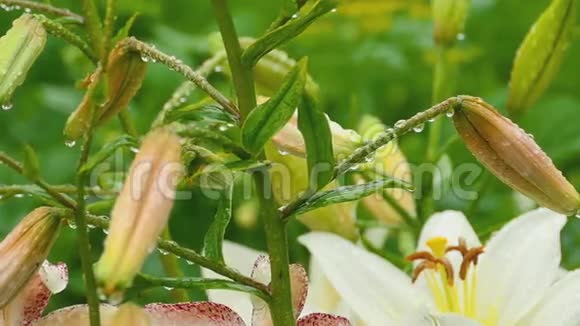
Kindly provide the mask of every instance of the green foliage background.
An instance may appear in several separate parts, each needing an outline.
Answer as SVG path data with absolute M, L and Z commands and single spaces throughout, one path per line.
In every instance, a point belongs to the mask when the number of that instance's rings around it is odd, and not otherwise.
M 311 73 L 321 87 L 325 111 L 335 120 L 352 129 L 364 112 L 377 115 L 388 125 L 430 106 L 431 98 L 433 48 L 428 1 L 394 0 L 352 0 L 364 9 L 357 15 L 354 5 L 330 14 L 312 26 L 308 31 L 284 48 L 294 58 L 309 56 Z M 63 124 L 79 102 L 83 92 L 74 86 L 92 69 L 77 50 L 50 36 L 47 46 L 22 87 L 16 91 L 13 110 L 0 112 L 0 150 L 22 158 L 22 144 L 31 144 L 40 154 L 42 175 L 52 184 L 71 184 L 79 148 L 66 148 L 62 134 Z M 474 0 L 466 30 L 466 38 L 455 55 L 461 63 L 458 93 L 481 96 L 501 110 L 506 99 L 509 76 L 515 51 L 532 23 L 548 4 L 548 0 L 527 1 L 515 0 Z M 576 39 L 570 49 L 559 76 L 539 103 L 532 108 L 522 120 L 521 126 L 532 134 L 576 188 L 580 190 L 580 94 L 577 89 L 580 84 L 580 42 Z M 218 31 L 208 1 L 120 0 L 119 25 L 135 12 L 140 12 L 133 34 L 180 58 L 193 67 L 209 56 L 208 35 Z M 183 78 L 160 65 L 152 65 L 142 89 L 131 105 L 130 112 L 141 133 L 147 130 L 154 117 Z M 174 238 L 184 245 L 199 249 L 205 232 L 215 211 L 216 204 L 195 193 L 193 200 L 177 202 L 171 222 Z M 469 218 L 484 237 L 518 213 L 513 194 L 508 188 L 492 178 L 477 209 Z M 67 291 L 54 297 L 51 308 L 83 302 L 83 292 L 74 231 L 65 227 L 50 257 L 51 261 L 65 261 L 70 265 L 71 285 Z M 259 36 L 279 12 L 280 0 L 258 1 L 230 0 L 235 20 L 241 35 Z M 8 233 L 18 220 L 39 204 L 30 198 L 0 200 L 0 238 Z M 563 265 L 568 268 L 580 267 L 580 222 L 571 219 L 563 234 Z M 232 222 L 226 238 L 257 248 L 265 248 L 259 223 L 249 229 Z M 426 142 L 426 132 L 402 137 L 401 144 L 411 163 L 420 164 Z M 97 147 L 120 134 L 118 122 L 114 119 L 98 134 Z M 295 242 L 295 236 L 305 229 L 294 222 L 290 228 L 293 260 L 305 260 L 305 252 Z M 475 161 L 460 142 L 450 148 L 452 163 Z M 438 209 L 468 209 L 470 203 L 460 201 L 449 194 L 437 203 Z M 0 165 L 0 184 L 26 184 L 26 180 Z M 21 12 L 0 12 L 0 29 L 3 33 Z M 166 291 L 160 290 L 146 295 L 142 301 L 169 301 Z M 80 12 L 79 1 L 52 0 L 54 5 Z M 222 87 L 226 94 L 234 95 L 221 74 L 214 74 L 212 81 Z M 99 254 L 103 236 L 99 230 L 92 232 L 95 256 Z M 152 257 L 145 268 L 152 274 L 161 274 L 158 260 Z M 186 274 L 197 275 L 197 269 L 183 263 Z M 446 122 L 446 136 L 452 135 L 451 123 Z M 195 299 L 203 299 L 203 292 L 193 292 Z

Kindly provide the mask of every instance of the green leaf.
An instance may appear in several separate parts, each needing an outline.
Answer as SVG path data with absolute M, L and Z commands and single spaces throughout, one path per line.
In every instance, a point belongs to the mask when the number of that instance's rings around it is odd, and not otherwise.
M 212 100 L 206 99 L 197 103 L 174 109 L 166 113 L 164 120 L 165 124 L 180 120 L 195 121 L 201 121 L 229 124 L 237 124 L 238 122 L 236 118 L 219 106 L 211 104 L 207 105 Z
M 245 65 L 252 68 L 262 57 L 272 50 L 278 47 L 299 35 L 318 18 L 323 15 L 334 9 L 337 4 L 337 0 L 318 0 L 305 14 L 301 14 L 295 19 L 291 20 L 285 24 L 269 32 L 255 42 L 243 53 L 242 60 Z
M 98 152 L 94 155 L 80 168 L 79 173 L 85 173 L 92 170 L 94 168 L 100 163 L 104 161 L 112 155 L 113 155 L 116 150 L 123 147 L 138 147 L 139 145 L 138 141 L 134 138 L 125 134 L 113 142 L 107 144 Z
M 40 164 L 36 153 L 34 149 L 29 145 L 25 145 L 24 148 L 23 173 L 24 176 L 31 180 L 38 180 L 40 176 Z
M 129 36 L 130 31 L 139 15 L 139 13 L 134 13 L 125 23 L 123 27 L 120 29 L 118 31 L 114 38 L 112 43 L 115 44 Z
M 303 98 L 302 104 L 299 108 L 298 123 L 298 127 L 303 136 L 305 142 L 306 148 L 308 168 L 310 179 L 309 183 L 311 188 L 315 190 L 321 189 L 332 179 L 333 173 L 333 169 L 335 164 L 330 127 L 326 115 L 318 110 L 318 102 L 314 94 L 306 94 Z
M 339 187 L 332 190 L 320 192 L 316 194 L 303 204 L 299 206 L 295 213 L 297 215 L 319 208 L 334 204 L 358 200 L 373 194 L 382 189 L 389 188 L 400 188 L 409 190 L 413 189 L 411 185 L 401 180 L 390 178 L 385 178 L 365 184 Z
M 247 118 L 242 129 L 242 140 L 245 148 L 255 154 L 259 153 L 268 140 L 285 125 L 292 115 L 299 103 L 303 93 L 307 74 L 307 59 L 304 58 L 290 71 L 281 87 L 275 95 L 265 103 L 259 106 L 250 113 Z
M 218 209 L 213 221 L 206 234 L 204 240 L 204 254 L 207 258 L 224 263 L 223 253 L 222 249 L 224 236 L 227 228 L 231 220 L 232 216 L 233 183 L 230 183 L 225 189 L 218 205 Z

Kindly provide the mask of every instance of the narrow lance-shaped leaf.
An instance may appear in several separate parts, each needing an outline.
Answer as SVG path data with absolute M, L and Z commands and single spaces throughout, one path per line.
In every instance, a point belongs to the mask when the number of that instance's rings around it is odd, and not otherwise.
M 507 109 L 512 113 L 518 113 L 528 108 L 538 100 L 555 77 L 564 58 L 565 52 L 574 35 L 574 30 L 576 18 L 576 0 L 554 0 L 535 23 L 527 34 L 517 53 L 512 71 Z
M 273 97 L 263 104 L 259 106 L 249 114 L 242 129 L 242 140 L 246 149 L 255 154 L 259 153 L 268 140 L 282 128 L 291 117 L 299 103 L 303 93 L 306 78 L 307 62 L 306 58 L 300 61 L 289 73 L 281 87 Z
M 253 67 L 258 61 L 262 57 L 272 50 L 287 42 L 293 38 L 299 35 L 318 18 L 334 9 L 339 1 L 335 0 L 318 0 L 307 12 L 288 22 L 284 25 L 277 28 L 268 33 L 259 39 L 244 52 L 242 57 L 243 63 L 249 67 Z
M 225 233 L 232 217 L 233 181 L 225 189 L 222 197 L 219 203 L 217 212 L 211 225 L 204 238 L 204 253 L 206 257 L 223 263 L 224 259 L 222 250 Z
M 98 152 L 94 155 L 80 168 L 80 172 L 83 173 L 89 171 L 93 169 L 100 163 L 104 161 L 112 155 L 117 149 L 125 147 L 138 147 L 138 141 L 132 137 L 127 135 L 125 135 L 112 142 L 107 144 Z
M 310 188 L 320 189 L 326 185 L 332 178 L 333 170 L 335 163 L 331 132 L 328 120 L 325 115 L 318 108 L 318 101 L 314 94 L 306 94 L 303 98 L 302 104 L 299 108 L 298 121 L 298 127 L 303 136 L 306 147 L 306 153 L 309 175 L 309 184 Z
M 411 185 L 401 180 L 390 178 L 385 178 L 365 184 L 339 187 L 332 190 L 320 192 L 316 194 L 309 200 L 303 204 L 296 210 L 295 214 L 301 214 L 318 208 L 340 203 L 355 201 L 373 194 L 380 190 L 387 188 L 398 188 L 410 190 L 413 189 Z

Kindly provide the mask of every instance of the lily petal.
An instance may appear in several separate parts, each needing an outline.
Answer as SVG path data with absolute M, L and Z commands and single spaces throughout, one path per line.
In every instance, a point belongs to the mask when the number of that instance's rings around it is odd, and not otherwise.
M 33 278 L 29 282 L 19 294 L 0 311 L 0 325 L 29 325 L 34 321 L 40 318 L 42 312 L 47 305 L 50 297 L 52 293 L 60 292 L 62 286 L 54 287 L 50 286 L 52 282 L 47 282 L 46 279 L 58 279 L 63 281 L 65 287 L 68 280 L 67 266 L 63 263 L 53 265 L 45 261 L 45 262 Z
M 318 262 L 332 284 L 346 302 L 361 318 L 368 325 L 396 325 L 408 315 L 427 315 L 426 298 L 416 289 L 412 286 L 410 278 L 405 274 L 379 257 L 334 234 L 319 232 L 312 232 L 300 237 L 299 241 L 306 246 Z
M 165 304 L 151 304 L 144 306 L 151 319 L 152 326 L 161 326 L 165 325 L 180 326 L 245 326 L 244 322 L 238 314 L 226 306 L 220 304 L 209 302 L 195 302 L 191 303 Z
M 295 319 L 299 316 L 304 306 L 308 291 L 308 276 L 303 266 L 296 264 L 291 264 L 289 268 L 292 294 L 292 303 Z M 252 297 L 253 306 L 252 321 L 252 325 L 257 325 L 262 326 L 273 325 L 268 304 L 261 299 Z M 251 276 L 256 280 L 265 284 L 269 284 L 271 280 L 270 263 L 269 259 L 265 256 L 259 256 L 256 261 Z
M 440 212 L 431 216 L 423 227 L 418 243 L 418 250 L 428 250 L 426 244 L 427 240 L 436 237 L 446 237 L 450 245 L 457 245 L 458 239 L 461 237 L 465 239 L 468 246 L 480 246 L 481 244 L 475 232 L 466 217 L 462 212 L 449 210 L 447 211 Z
M 224 241 L 223 246 L 224 259 L 226 264 L 237 270 L 242 274 L 246 275 L 250 275 L 254 264 L 258 256 L 266 254 L 230 241 Z M 240 315 L 247 324 L 251 324 L 252 309 L 252 305 L 249 294 L 225 290 L 208 290 L 207 294 L 210 301 L 225 305 L 233 309 L 236 313 Z M 202 276 L 206 278 L 224 278 L 224 277 L 208 269 L 202 268 Z
M 60 309 L 51 313 L 34 323 L 35 326 L 52 326 L 56 325 L 69 326 L 75 325 L 76 326 L 85 326 L 89 325 L 89 321 L 88 306 L 84 304 L 76 305 Z M 100 305 L 100 309 L 101 321 L 103 325 L 110 325 L 118 309 L 114 306 L 108 305 Z
M 557 277 L 561 255 L 560 248 L 560 232 L 566 221 L 566 217 L 550 210 L 541 208 L 527 213 L 513 220 L 505 226 L 490 240 L 485 253 L 481 256 L 478 268 L 477 311 L 479 320 L 484 320 L 497 325 L 512 325 L 534 306 Z
M 483 325 L 476 321 L 459 315 L 453 314 L 445 314 L 436 317 L 437 323 L 438 321 L 437 325 L 442 326 L 481 326 Z
M 297 323 L 298 326 L 350 326 L 352 325 L 348 319 L 338 316 L 328 314 L 318 313 L 313 313 L 299 319 Z
M 569 274 L 551 287 L 539 303 L 535 307 L 530 315 L 517 325 L 541 326 L 548 325 L 573 326 L 580 324 L 580 311 L 578 308 L 578 302 L 580 299 L 580 271 L 576 271 Z

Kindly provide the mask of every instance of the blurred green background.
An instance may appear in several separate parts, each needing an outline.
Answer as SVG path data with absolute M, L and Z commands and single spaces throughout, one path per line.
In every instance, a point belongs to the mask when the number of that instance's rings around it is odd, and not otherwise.
M 354 128 L 360 116 L 366 113 L 375 114 L 388 125 L 430 106 L 434 49 L 432 40 L 429 1 L 411 0 L 352 0 L 334 12 L 329 14 L 284 48 L 294 58 L 309 56 L 311 73 L 321 87 L 325 112 L 348 128 Z M 76 49 L 50 36 L 47 47 L 14 97 L 12 111 L 0 111 L 0 149 L 21 159 L 23 143 L 32 145 L 40 154 L 42 175 L 52 184 L 71 184 L 79 148 L 65 146 L 61 131 L 67 117 L 75 108 L 84 93 L 74 85 L 91 71 L 91 65 L 84 60 Z M 501 110 L 506 99 L 509 76 L 515 51 L 532 23 L 550 1 L 546 0 L 529 1 L 513 0 L 473 0 L 464 39 L 453 57 L 461 64 L 457 93 L 481 96 Z M 558 77 L 539 103 L 534 106 L 521 121 L 521 126 L 532 134 L 576 188 L 580 190 L 580 94 L 577 89 L 580 84 L 580 42 L 573 42 Z M 208 1 L 120 0 L 119 25 L 136 12 L 140 13 L 132 34 L 182 59 L 192 66 L 198 65 L 209 56 L 208 35 L 218 31 Z M 130 106 L 130 114 L 137 124 L 140 133 L 144 133 L 163 104 L 183 79 L 157 63 L 151 66 L 142 89 Z M 171 227 L 175 240 L 198 250 L 215 210 L 215 203 L 195 194 L 193 200 L 177 202 L 171 221 Z M 519 212 L 516 200 L 508 188 L 491 177 L 479 206 L 469 218 L 481 234 L 486 235 Z M 71 229 L 65 227 L 49 259 L 53 261 L 64 261 L 69 264 L 71 280 L 69 289 L 52 300 L 51 309 L 84 301 L 75 236 Z M 232 10 L 240 35 L 258 37 L 276 16 L 281 0 L 260 1 L 230 0 Z M 30 197 L 0 200 L 0 238 L 8 233 L 18 220 L 39 204 Z M 580 221 L 570 220 L 563 234 L 563 265 L 568 268 L 580 267 Z M 265 247 L 260 226 L 233 222 L 226 237 L 261 250 Z M 420 163 L 424 153 L 427 132 L 405 136 L 400 140 L 402 148 L 411 163 Z M 120 134 L 119 123 L 115 119 L 98 133 L 96 148 Z M 295 237 L 305 229 L 295 222 L 290 228 L 293 260 L 305 260 L 304 251 L 296 244 Z M 450 148 L 450 158 L 453 163 L 475 161 L 460 142 Z M 471 203 L 460 201 L 450 194 L 436 203 L 439 209 L 467 209 Z M 0 165 L 0 185 L 25 184 L 26 180 Z M 1 12 L 0 29 L 3 34 L 21 11 Z M 52 4 L 80 12 L 79 1 L 52 0 Z M 99 254 L 103 236 L 102 231 L 95 230 L 91 232 L 96 258 Z M 167 291 L 159 290 L 149 294 L 141 300 L 168 301 Z M 147 272 L 160 275 L 161 269 L 157 257 L 152 257 L 146 267 Z M 211 80 L 232 95 L 224 76 L 214 74 Z M 196 267 L 182 264 L 187 274 L 198 275 Z M 447 137 L 453 133 L 450 122 L 445 123 Z M 203 293 L 192 291 L 195 299 L 203 299 Z M 470 188 L 479 190 L 479 181 Z

